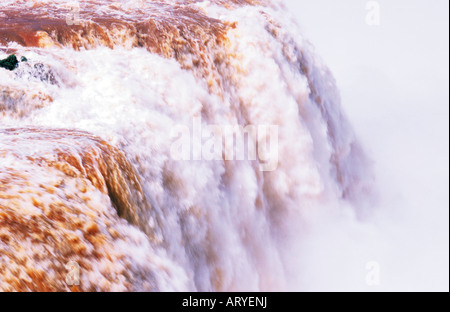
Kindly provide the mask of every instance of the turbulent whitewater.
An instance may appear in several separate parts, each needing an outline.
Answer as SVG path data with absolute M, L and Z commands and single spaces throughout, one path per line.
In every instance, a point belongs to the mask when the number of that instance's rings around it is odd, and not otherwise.
M 333 77 L 279 1 L 222 0 L 206 1 L 182 0 L 148 1 L 130 0 L 110 1 L 104 0 L 71 2 L 52 0 L 19 1 L 7 0 L 0 3 L 0 60 L 12 54 L 28 59 L 11 72 L 0 67 L 0 291 L 277 291 L 301 289 L 297 281 L 302 272 L 293 253 L 303 234 L 309 230 L 308 214 L 314 211 L 351 211 L 358 216 L 365 215 L 363 199 L 370 193 L 370 174 L 367 161 L 341 109 L 339 95 Z M 271 171 L 261 171 L 260 160 L 184 160 L 174 159 L 171 150 L 174 142 L 173 129 L 181 125 L 193 129 L 193 120 L 201 120 L 202 125 L 278 125 L 277 168 Z M 69 264 L 79 266 L 79 283 L 68 283 Z

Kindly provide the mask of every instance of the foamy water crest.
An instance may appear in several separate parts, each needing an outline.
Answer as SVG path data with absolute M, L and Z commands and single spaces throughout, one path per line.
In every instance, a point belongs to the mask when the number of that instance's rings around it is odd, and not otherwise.
M 13 53 L 28 58 L 15 71 L 0 70 L 0 270 L 0 290 L 212 290 L 256 291 L 301 289 L 300 276 L 304 274 L 298 257 L 299 245 L 311 226 L 310 216 L 317 213 L 366 215 L 364 198 L 370 195 L 371 176 L 366 159 L 340 108 L 340 100 L 334 79 L 278 2 L 252 1 L 81 1 L 71 8 L 63 1 L 5 1 L 0 6 L 0 59 Z M 261 170 L 262 157 L 226 158 L 226 150 L 246 148 L 219 141 L 220 153 L 211 159 L 173 157 L 173 147 L 179 137 L 172 134 L 181 127 L 193 136 L 196 121 L 203 127 L 276 126 L 276 150 L 276 166 L 270 170 Z M 66 264 L 72 261 L 80 265 L 80 282 L 68 286 Z M 256 147 L 266 141 L 268 135 L 250 136 L 246 139 Z M 188 140 L 188 146 L 195 151 L 208 138 Z

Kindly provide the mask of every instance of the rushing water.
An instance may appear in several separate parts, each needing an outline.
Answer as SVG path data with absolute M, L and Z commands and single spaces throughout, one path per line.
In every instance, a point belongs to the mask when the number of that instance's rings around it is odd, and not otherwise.
M 0 3 L 0 60 L 13 53 L 28 58 L 13 71 L 0 70 L 0 290 L 197 290 L 201 291 L 222 290 L 289 290 L 298 288 L 298 277 L 303 272 L 294 258 L 301 235 L 309 228 L 308 215 L 312 212 L 349 210 L 362 218 L 366 213 L 362 199 L 370 194 L 371 176 L 366 159 L 340 107 L 340 100 L 334 79 L 279 1 L 222 0 L 208 1 L 171 0 L 159 1 L 84 1 L 69 3 L 57 0 L 16 1 L 8 0 Z M 204 127 L 211 125 L 225 126 L 278 125 L 276 170 L 261 171 L 261 159 L 229 160 L 224 155 L 219 159 L 181 160 L 173 157 L 174 129 L 181 126 L 194 132 L 196 120 Z M 80 266 L 80 286 L 67 284 L 68 262 Z

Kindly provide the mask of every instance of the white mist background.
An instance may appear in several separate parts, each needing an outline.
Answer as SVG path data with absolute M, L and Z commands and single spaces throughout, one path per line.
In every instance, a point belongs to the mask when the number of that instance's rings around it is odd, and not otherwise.
M 309 291 L 449 291 L 449 38 L 449 2 L 445 0 L 389 0 L 377 1 L 380 6 L 380 26 L 366 25 L 366 0 L 285 0 L 285 4 L 295 16 L 302 30 L 334 74 L 341 93 L 343 108 L 368 154 L 374 162 L 380 200 L 374 217 L 362 224 L 344 219 L 326 220 L 304 239 L 304 246 L 297 260 L 302 269 L 301 289 Z M 365 266 L 373 261 L 379 264 L 379 284 L 368 285 L 366 279 L 371 272 Z

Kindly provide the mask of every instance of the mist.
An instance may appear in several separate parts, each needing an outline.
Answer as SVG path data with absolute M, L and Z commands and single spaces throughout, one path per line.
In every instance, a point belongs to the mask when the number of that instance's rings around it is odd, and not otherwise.
M 287 0 L 286 5 L 294 15 L 303 32 L 335 76 L 341 94 L 343 108 L 375 168 L 378 201 L 372 208 L 373 215 L 367 220 L 359 221 L 343 216 L 334 216 L 317 222 L 303 244 L 298 260 L 303 272 L 301 283 L 302 290 L 405 291 L 449 291 L 449 78 L 448 1 L 440 0 L 429 2 L 421 0 L 369 1 Z M 374 14 L 373 7 L 366 7 L 368 3 L 378 5 L 379 11 L 375 25 L 367 24 L 368 14 Z

